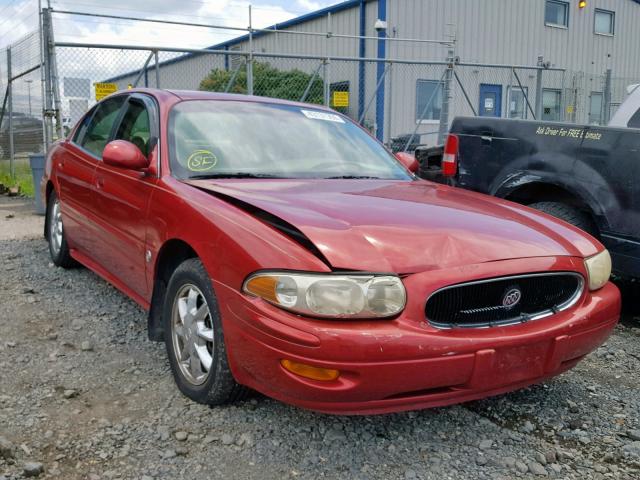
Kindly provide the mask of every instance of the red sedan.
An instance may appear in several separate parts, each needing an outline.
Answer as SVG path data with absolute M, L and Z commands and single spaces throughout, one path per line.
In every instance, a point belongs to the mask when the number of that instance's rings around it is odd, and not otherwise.
M 108 97 L 89 111 L 67 138 L 50 149 L 42 190 L 47 202 L 46 234 L 54 264 L 67 268 L 80 262 L 149 310 L 148 325 L 150 339 L 165 342 L 176 384 L 188 398 L 211 405 L 237 400 L 248 387 L 285 402 L 322 412 L 358 414 L 387 412 L 446 405 L 510 391 L 564 372 L 605 341 L 619 319 L 620 295 L 609 279 L 610 255 L 597 240 L 562 221 L 515 204 L 421 180 L 414 176 L 415 160 L 404 154 L 397 158 L 345 116 L 325 108 L 270 99 L 197 92 L 131 90 Z

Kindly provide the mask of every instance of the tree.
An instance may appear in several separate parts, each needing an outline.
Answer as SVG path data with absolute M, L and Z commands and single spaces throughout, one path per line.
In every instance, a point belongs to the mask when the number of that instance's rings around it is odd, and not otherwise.
M 313 76 L 298 69 L 286 70 L 280 70 L 267 63 L 254 62 L 253 67 L 254 95 L 300 101 Z M 233 70 L 213 69 L 200 83 L 200 90 L 224 92 L 234 74 Z M 312 82 L 305 101 L 309 103 L 323 104 L 323 82 L 321 78 L 315 77 Z M 242 66 L 229 90 L 230 93 L 247 94 L 247 79 L 246 66 Z

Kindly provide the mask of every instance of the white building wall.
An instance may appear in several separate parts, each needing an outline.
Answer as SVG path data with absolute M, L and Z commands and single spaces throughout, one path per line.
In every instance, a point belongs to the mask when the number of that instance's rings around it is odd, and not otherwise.
M 613 70 L 613 76 L 640 80 L 640 4 L 630 0 L 589 0 L 585 9 L 578 9 L 578 0 L 569 0 L 569 27 L 565 28 L 546 26 L 544 20 L 545 0 L 387 0 L 388 34 L 403 38 L 456 40 L 455 54 L 463 62 L 527 65 L 535 65 L 540 54 L 554 66 L 567 69 L 567 74 L 544 72 L 543 87 L 562 89 L 564 117 L 580 122 L 587 122 L 589 97 L 591 91 L 602 91 L 602 78 L 607 67 Z M 252 43 L 256 53 L 272 52 L 335 57 L 340 56 L 357 57 L 360 52 L 358 39 L 325 38 L 329 25 L 328 16 L 323 16 L 292 26 L 288 30 L 322 33 L 318 36 L 277 33 L 257 36 Z M 396 135 L 410 133 L 416 128 L 416 83 L 418 79 L 439 80 L 444 68 L 439 65 L 407 65 L 393 64 L 392 72 L 385 82 L 385 104 L 392 107 L 385 120 L 385 141 Z M 223 56 L 213 60 L 200 56 L 193 56 L 162 67 L 162 87 L 197 88 L 201 79 L 213 68 L 223 68 Z M 479 106 L 479 84 L 484 83 L 502 85 L 502 114 L 507 113 L 509 85 L 518 86 L 509 70 L 464 67 L 457 71 L 473 106 L 477 110 Z M 447 56 L 447 46 L 405 42 L 388 42 L 386 56 L 392 58 L 432 61 L 444 61 Z M 328 73 L 331 82 L 348 81 L 350 86 L 350 104 L 348 112 L 355 119 L 358 115 L 359 78 L 357 62 L 342 62 L 334 60 L 329 66 Z M 360 33 L 360 8 L 354 7 L 331 14 L 332 33 L 356 35 Z M 597 8 L 615 11 L 615 33 L 612 37 L 594 34 L 594 13 Z M 279 59 L 271 57 L 259 59 L 283 68 L 298 68 L 311 74 L 317 67 L 319 60 Z M 450 120 L 456 115 L 471 115 L 472 111 L 455 82 L 451 86 L 454 97 L 450 109 Z M 366 107 L 375 91 L 377 79 L 375 62 L 365 62 L 364 101 Z M 375 36 L 374 23 L 378 15 L 378 0 L 366 1 L 366 36 Z M 517 70 L 520 80 L 528 89 L 531 106 L 535 106 L 535 71 Z M 377 117 L 374 100 L 365 117 L 366 124 L 375 129 Z M 366 40 L 365 57 L 377 57 L 377 40 Z M 419 127 L 420 132 L 437 130 L 436 122 L 425 122 Z M 615 82 L 614 96 L 623 96 L 623 85 L 626 80 Z M 248 52 L 248 42 L 244 41 L 232 47 Z M 577 101 L 575 113 L 569 114 L 566 106 Z M 586 73 L 574 78 L 574 71 Z M 154 77 L 151 71 L 149 76 L 151 85 Z M 575 80 L 578 89 L 571 90 Z M 125 84 L 129 78 L 118 80 Z

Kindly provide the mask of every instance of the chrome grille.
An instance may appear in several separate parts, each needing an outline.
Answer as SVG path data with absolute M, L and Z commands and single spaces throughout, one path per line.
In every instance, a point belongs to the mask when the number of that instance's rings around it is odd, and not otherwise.
M 584 288 L 584 279 L 580 274 L 572 272 L 555 272 L 551 273 L 536 273 L 516 276 L 500 277 L 453 285 L 439 290 L 430 296 L 426 304 L 425 311 L 428 322 L 439 328 L 478 328 L 521 323 L 548 316 L 571 307 L 579 298 Z

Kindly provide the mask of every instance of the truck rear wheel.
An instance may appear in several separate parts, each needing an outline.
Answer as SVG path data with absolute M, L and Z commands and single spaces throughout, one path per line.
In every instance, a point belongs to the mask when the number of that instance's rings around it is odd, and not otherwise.
M 589 216 L 589 215 L 574 207 L 560 202 L 536 202 L 528 206 L 558 218 L 577 227 L 597 238 L 598 234 L 597 229 L 593 221 Z

